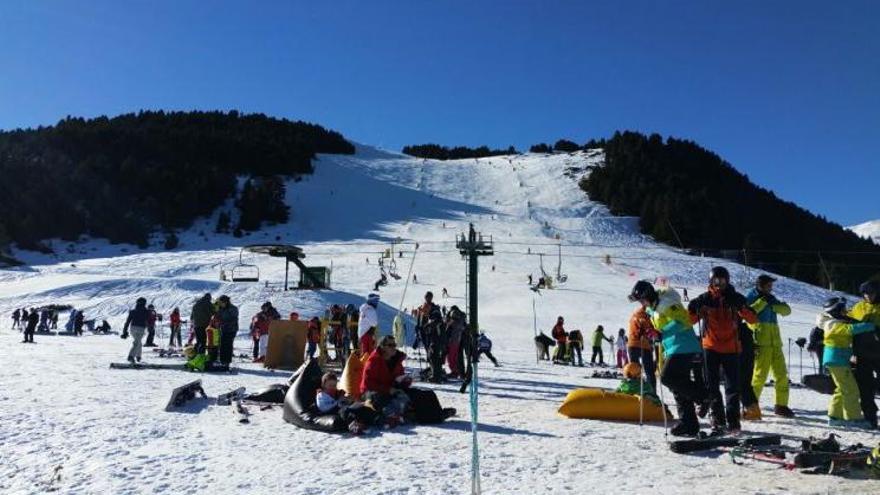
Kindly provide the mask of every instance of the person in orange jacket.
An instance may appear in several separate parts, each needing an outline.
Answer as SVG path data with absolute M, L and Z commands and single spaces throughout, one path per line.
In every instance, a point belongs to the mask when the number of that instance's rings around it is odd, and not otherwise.
M 717 266 L 710 271 L 708 291 L 690 301 L 688 308 L 692 322 L 700 324 L 707 386 L 709 394 L 713 430 L 721 431 L 725 429 L 732 433 L 738 433 L 741 429 L 740 368 L 740 355 L 742 348 L 739 336 L 739 326 L 742 319 L 751 324 L 757 323 L 757 317 L 742 294 L 738 293 L 730 283 L 729 272 L 723 267 Z M 723 401 L 720 391 L 720 384 L 722 372 L 725 380 L 725 397 Z
M 308 322 L 307 333 L 307 354 L 309 359 L 313 359 L 319 343 L 321 335 L 321 326 L 319 317 L 314 317 Z
M 630 363 L 639 363 L 644 371 L 648 383 L 656 390 L 656 365 L 653 358 L 652 342 L 658 339 L 659 335 L 653 326 L 645 308 L 641 306 L 630 316 L 628 332 L 627 349 Z
M 170 348 L 174 347 L 175 337 L 177 341 L 177 347 L 182 348 L 181 335 L 181 319 L 179 307 L 175 307 L 169 317 L 170 329 L 170 338 L 168 346 Z

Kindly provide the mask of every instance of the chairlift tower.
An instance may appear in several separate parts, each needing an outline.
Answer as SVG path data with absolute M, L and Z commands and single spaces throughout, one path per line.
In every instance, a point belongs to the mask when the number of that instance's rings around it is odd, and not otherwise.
M 478 365 L 476 359 L 476 342 L 479 331 L 478 316 L 478 260 L 480 256 L 490 256 L 494 255 L 492 236 L 485 237 L 481 234 L 476 232 L 471 222 L 467 236 L 463 233 L 456 237 L 456 247 L 467 262 L 467 312 L 469 321 L 468 330 L 468 339 L 472 346 L 471 359 L 468 364 L 469 372 L 461 391 L 470 383 L 470 396 L 472 439 L 471 489 L 473 495 L 481 494 L 479 459 L 478 432 Z

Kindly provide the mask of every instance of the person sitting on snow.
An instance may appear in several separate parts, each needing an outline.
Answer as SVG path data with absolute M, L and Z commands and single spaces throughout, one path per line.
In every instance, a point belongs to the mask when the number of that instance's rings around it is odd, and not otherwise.
M 654 389 L 648 381 L 642 378 L 642 368 L 640 364 L 634 362 L 630 362 L 623 367 L 623 374 L 624 378 L 615 391 L 615 392 L 622 393 L 629 395 L 643 396 L 658 405 L 662 404 Z
M 376 423 L 378 415 L 374 410 L 366 406 L 364 402 L 355 401 L 345 398 L 345 391 L 337 388 L 338 378 L 334 372 L 327 372 L 321 377 L 321 388 L 317 390 L 316 399 L 316 406 L 322 414 L 338 414 L 348 426 L 349 431 L 356 436 L 365 433 L 370 426 Z
M 406 355 L 397 349 L 397 344 L 392 336 L 388 335 L 383 337 L 377 349 L 372 352 L 364 368 L 361 385 L 365 400 L 372 405 L 373 409 L 381 413 L 389 427 L 394 427 L 403 422 L 403 416 L 409 406 L 410 400 L 404 390 L 412 384 L 412 378 L 405 374 L 403 365 Z

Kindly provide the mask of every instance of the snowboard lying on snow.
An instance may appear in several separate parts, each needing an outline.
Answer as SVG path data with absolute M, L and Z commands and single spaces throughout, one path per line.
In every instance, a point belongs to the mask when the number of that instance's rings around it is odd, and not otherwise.
M 185 404 L 185 403 L 199 395 L 204 398 L 208 398 L 202 386 L 201 378 L 178 387 L 173 390 L 168 403 L 165 408 L 165 411 L 170 411 Z

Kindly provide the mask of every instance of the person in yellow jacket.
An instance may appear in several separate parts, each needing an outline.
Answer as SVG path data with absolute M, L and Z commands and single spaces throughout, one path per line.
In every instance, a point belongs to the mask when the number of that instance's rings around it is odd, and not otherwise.
M 844 426 L 869 427 L 868 423 L 864 421 L 859 402 L 859 391 L 851 367 L 851 362 L 853 355 L 853 338 L 874 331 L 874 325 L 870 323 L 855 322 L 847 316 L 845 299 L 841 297 L 832 297 L 823 305 L 823 312 L 817 316 L 817 326 L 824 330 L 824 349 L 823 362 L 831 375 L 836 387 L 829 404 L 828 413 L 830 426 Z
M 791 309 L 788 304 L 777 299 L 772 293 L 775 279 L 762 273 L 757 279 L 756 285 L 746 296 L 746 301 L 757 315 L 757 322 L 747 324 L 754 334 L 755 350 L 754 371 L 751 384 L 756 398 L 759 400 L 768 376 L 772 370 L 775 384 L 775 400 L 774 413 L 779 416 L 790 418 L 796 416 L 788 406 L 789 398 L 789 381 L 777 317 L 791 315 Z M 760 405 L 756 403 L 747 408 L 745 416 L 760 416 Z
M 879 426 L 877 417 L 878 409 L 874 399 L 879 385 L 875 373 L 880 377 L 880 281 L 873 280 L 863 283 L 860 287 L 860 292 L 863 298 L 852 307 L 849 313 L 850 318 L 860 322 L 872 323 L 875 331 L 864 335 L 854 341 L 853 349 L 856 359 L 855 378 L 859 388 L 861 408 L 866 422 L 875 429 Z

